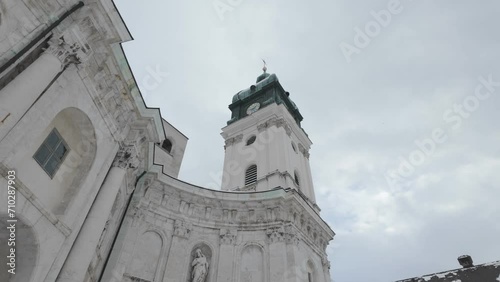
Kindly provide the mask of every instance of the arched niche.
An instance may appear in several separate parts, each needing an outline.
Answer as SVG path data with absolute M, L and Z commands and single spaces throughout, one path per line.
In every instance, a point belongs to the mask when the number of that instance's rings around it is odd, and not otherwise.
M 207 244 L 203 243 L 197 243 L 192 249 L 190 253 L 188 271 L 187 282 L 210 282 L 210 277 L 212 272 L 213 266 L 213 253 L 211 248 Z
M 19 282 L 25 282 L 36 281 L 34 274 L 38 259 L 39 253 L 39 246 L 36 234 L 33 228 L 21 218 L 17 218 L 17 222 L 13 223 L 15 226 L 15 241 L 9 241 L 10 235 L 9 227 L 11 223 L 7 222 L 8 218 L 6 214 L 2 214 L 0 217 L 0 242 L 5 245 L 0 248 L 0 281 Z M 11 268 L 7 265 L 10 261 L 10 248 L 15 248 L 15 275 L 11 274 L 7 271 Z M 12 246 L 8 246 L 8 242 L 15 242 L 15 246 L 11 243 Z
M 265 282 L 264 269 L 264 253 L 262 247 L 258 245 L 252 244 L 244 247 L 241 253 L 240 264 L 240 273 L 239 282 Z
M 309 282 L 317 282 L 318 280 L 318 276 L 316 268 L 314 264 L 311 260 L 308 260 L 306 264 L 306 281 Z
M 78 108 L 71 107 L 64 109 L 57 114 L 40 135 L 35 137 L 23 165 L 26 171 L 31 173 L 23 175 L 23 180 L 30 190 L 34 192 L 44 205 L 56 215 L 64 215 L 66 209 L 80 189 L 85 180 L 93 164 L 95 158 L 97 147 L 96 135 L 93 124 L 87 115 Z M 46 141 L 55 128 L 68 149 L 57 169 L 53 175 L 49 175 L 35 158 L 35 156 Z
M 133 254 L 133 258 L 126 271 L 128 275 L 126 276 L 142 279 L 146 281 L 154 281 L 156 276 L 162 251 L 163 243 L 162 237 L 156 231 L 147 231 L 139 236 L 136 241 Z

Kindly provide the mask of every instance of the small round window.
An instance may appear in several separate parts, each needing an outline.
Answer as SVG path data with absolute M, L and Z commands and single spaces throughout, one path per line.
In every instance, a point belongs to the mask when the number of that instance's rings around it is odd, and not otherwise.
M 247 146 L 253 144 L 256 140 L 256 136 L 254 135 L 252 136 L 247 140 L 246 144 Z

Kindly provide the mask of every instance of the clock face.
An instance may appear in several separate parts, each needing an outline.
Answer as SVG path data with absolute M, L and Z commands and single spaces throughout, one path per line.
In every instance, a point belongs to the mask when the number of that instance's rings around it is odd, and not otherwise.
M 254 103 L 252 104 L 248 107 L 246 112 L 247 114 L 248 115 L 249 115 L 257 111 L 260 107 L 260 103 Z

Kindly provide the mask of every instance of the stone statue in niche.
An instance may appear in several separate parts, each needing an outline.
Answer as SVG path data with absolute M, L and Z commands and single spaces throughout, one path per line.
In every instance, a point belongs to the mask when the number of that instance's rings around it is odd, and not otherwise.
M 192 278 L 192 282 L 205 282 L 208 272 L 209 265 L 208 261 L 206 257 L 201 250 L 202 249 L 197 249 L 196 252 L 195 257 L 192 262 L 192 275 L 191 273 Z

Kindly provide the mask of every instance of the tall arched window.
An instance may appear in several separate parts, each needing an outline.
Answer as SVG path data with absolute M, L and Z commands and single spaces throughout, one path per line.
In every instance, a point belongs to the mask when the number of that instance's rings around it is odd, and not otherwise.
M 257 182 L 257 167 L 256 165 L 252 165 L 246 170 L 245 177 L 245 186 L 248 185 L 253 184 Z
M 309 260 L 307 263 L 307 276 L 308 282 L 315 282 L 315 268 L 313 263 Z
M 171 153 L 172 148 L 172 144 L 170 140 L 169 139 L 165 139 L 162 144 L 162 148 L 168 152 L 169 153 Z

